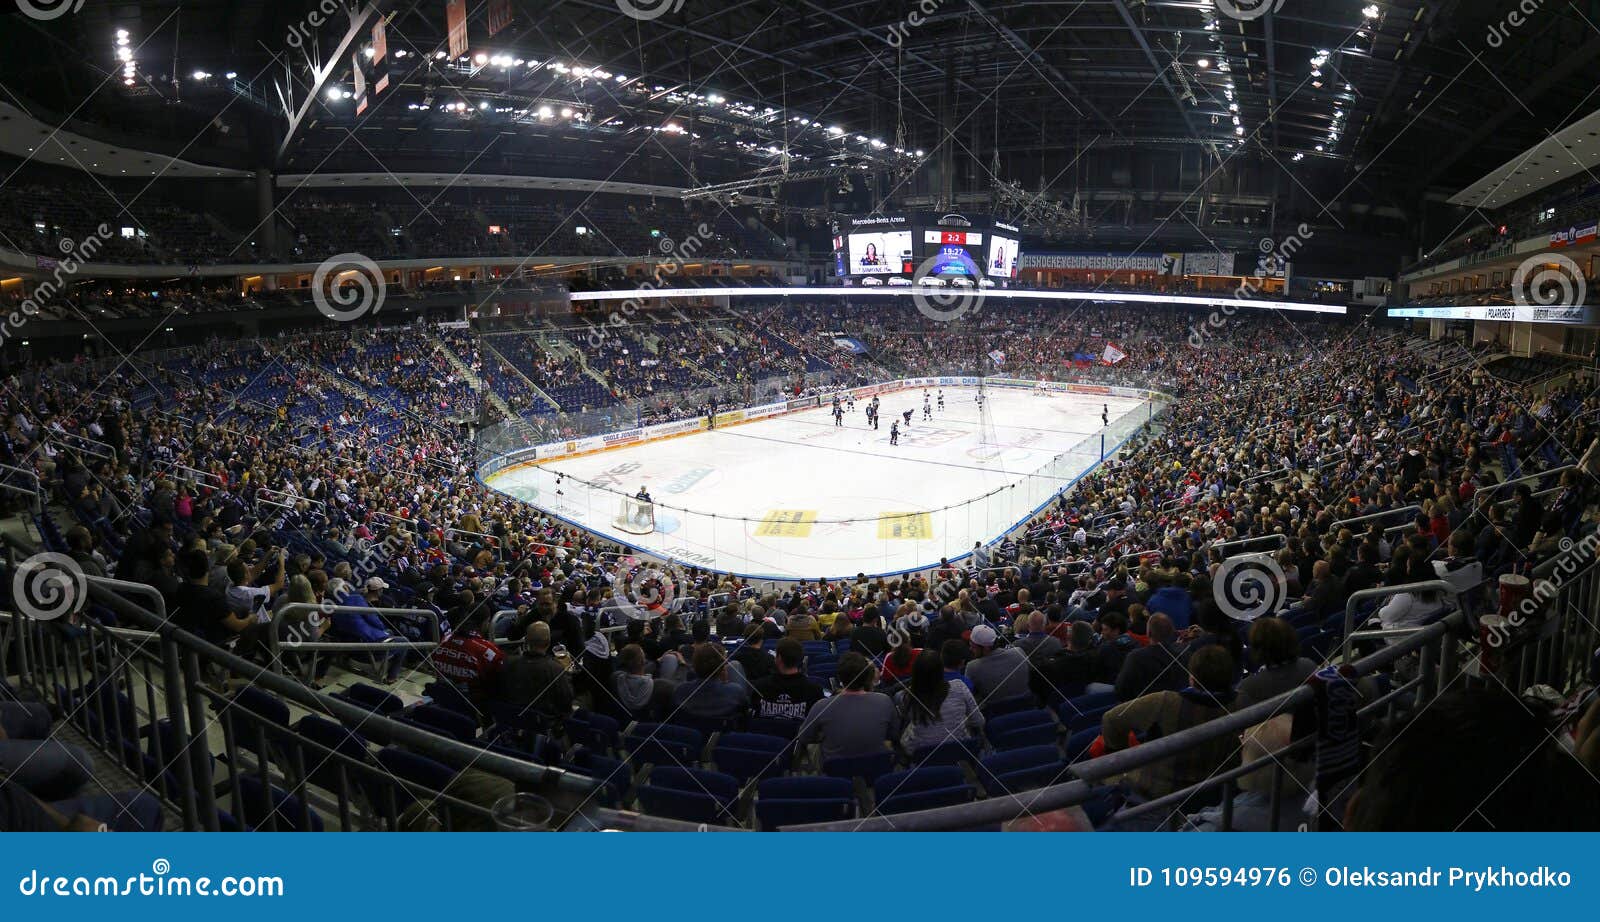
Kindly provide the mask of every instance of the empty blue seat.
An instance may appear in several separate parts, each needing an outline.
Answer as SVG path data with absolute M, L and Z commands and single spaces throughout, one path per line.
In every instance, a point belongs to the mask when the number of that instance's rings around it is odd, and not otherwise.
M 334 693 L 333 696 L 381 714 L 391 715 L 404 709 L 404 702 L 397 696 L 376 687 L 362 683 L 355 683 L 342 692 Z
M 457 774 L 449 767 L 430 758 L 397 748 L 389 747 L 379 751 L 376 755 L 377 760 L 394 778 L 413 786 L 393 785 L 396 808 L 403 809 L 420 796 L 416 786 L 426 790 L 420 795 L 428 800 L 445 790 Z
M 623 740 L 623 748 L 635 765 L 691 766 L 699 762 L 704 745 L 704 735 L 697 730 L 667 724 L 642 723 L 634 725 Z
M 963 740 L 948 740 L 937 745 L 920 748 L 913 753 L 910 759 L 910 765 L 923 767 L 949 765 L 976 764 L 977 755 L 982 749 L 982 741 L 977 739 L 965 739 Z
M 764 735 L 780 737 L 787 740 L 794 740 L 801 726 L 802 721 L 777 718 L 769 718 L 751 717 L 746 722 L 746 727 L 749 732 Z
M 244 774 L 237 779 L 243 822 L 248 828 L 259 830 L 311 832 L 321 832 L 325 829 L 322 819 L 308 808 L 299 798 L 276 787 L 266 787 L 254 774 Z
M 599 752 L 614 752 L 619 748 L 621 740 L 621 724 L 615 718 L 585 710 L 578 710 L 565 718 L 564 724 L 568 739 L 575 747 L 580 745 Z
M 718 739 L 713 751 L 713 760 L 718 771 L 734 776 L 744 783 L 781 774 L 787 769 L 790 761 L 790 741 L 784 738 L 753 733 L 724 733 Z
M 462 742 L 472 742 L 476 737 L 478 725 L 476 720 L 451 709 L 430 705 L 422 705 L 407 712 L 404 719 L 410 723 Z
M 757 819 L 762 829 L 771 830 L 779 827 L 850 819 L 857 807 L 853 782 L 844 778 L 808 776 L 792 776 L 765 780 L 760 784 L 755 807 Z
M 1053 783 L 1064 776 L 1068 767 L 1055 745 L 1042 745 L 995 753 L 981 760 L 977 774 L 980 783 L 989 796 L 998 796 L 1008 793 L 1018 793 Z
M 638 801 L 646 813 L 690 822 L 723 825 L 738 825 L 735 808 L 741 786 L 737 778 L 720 772 L 671 766 L 658 766 L 653 768 L 645 784 L 638 789 Z
M 935 766 L 890 773 L 879 777 L 874 785 L 875 811 L 880 814 L 892 814 L 950 806 L 971 801 L 976 793 L 959 768 L 952 766 Z
M 595 800 L 606 807 L 621 807 L 631 784 L 632 777 L 628 766 L 621 760 L 609 757 L 583 747 L 573 749 L 568 761 L 562 763 L 561 767 L 571 772 L 595 779 L 601 783 L 601 789 Z
M 1002 699 L 990 699 L 983 704 L 981 709 L 986 719 L 992 719 L 1010 714 L 1038 708 L 1038 704 L 1032 695 L 1023 695 Z
M 997 750 L 1010 749 L 1040 745 L 1054 745 L 1059 729 L 1054 717 L 1047 711 L 1039 709 L 1005 715 L 991 720 L 985 725 L 985 733 L 991 744 Z
M 822 766 L 823 774 L 837 778 L 861 778 L 869 785 L 893 769 L 894 753 L 886 749 L 882 752 L 863 756 L 839 758 L 824 761 Z
M 1057 712 L 1061 722 L 1069 735 L 1090 727 L 1098 727 L 1104 714 L 1119 703 L 1114 692 L 1098 692 L 1083 695 L 1065 701 L 1058 707 Z

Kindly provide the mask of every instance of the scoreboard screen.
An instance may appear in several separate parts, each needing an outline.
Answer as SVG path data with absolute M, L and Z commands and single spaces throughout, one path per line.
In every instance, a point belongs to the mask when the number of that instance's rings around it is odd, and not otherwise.
M 983 247 L 985 235 L 981 231 L 940 229 L 922 231 L 923 248 L 921 266 L 926 275 L 939 278 L 967 278 L 976 280 L 983 277 L 984 254 Z
M 897 277 L 909 280 L 922 276 L 946 279 L 1016 279 L 1020 256 L 1017 227 L 992 223 L 985 219 L 970 220 L 962 215 L 878 215 L 853 218 L 835 225 L 832 243 L 836 275 L 847 278 Z

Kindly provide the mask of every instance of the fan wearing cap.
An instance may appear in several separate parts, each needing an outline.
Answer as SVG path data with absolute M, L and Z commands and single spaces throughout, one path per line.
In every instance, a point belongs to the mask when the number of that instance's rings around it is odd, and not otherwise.
M 1014 645 L 997 648 L 998 636 L 994 628 L 987 624 L 979 624 L 970 631 L 969 642 L 973 657 L 967 664 L 965 671 L 973 685 L 975 694 L 980 704 L 992 700 L 996 701 L 1029 695 L 1029 666 L 1025 654 Z

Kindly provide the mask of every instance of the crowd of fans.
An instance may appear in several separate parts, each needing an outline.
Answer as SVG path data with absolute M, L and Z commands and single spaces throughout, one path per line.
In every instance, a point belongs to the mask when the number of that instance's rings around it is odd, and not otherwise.
M 1067 759 L 1094 758 L 1189 728 L 1301 685 L 1343 639 L 1346 600 L 1358 590 L 1445 578 L 1452 593 L 1402 592 L 1362 615 L 1389 629 L 1427 625 L 1484 593 L 1500 574 L 1526 574 L 1595 530 L 1595 453 L 1600 401 L 1578 381 L 1530 390 L 1366 325 L 1239 315 L 1209 326 L 1200 314 L 1098 307 L 1071 314 L 1031 308 L 987 308 L 951 332 L 900 309 L 800 306 L 641 323 L 597 348 L 581 335 L 558 358 L 532 336 L 490 338 L 415 327 L 208 344 L 177 359 L 115 368 L 86 362 L 28 369 L 8 379 L 1 463 L 36 472 L 54 504 L 36 522 L 47 546 L 70 555 L 85 572 L 155 585 L 178 625 L 262 662 L 274 657 L 273 630 L 336 641 L 427 640 L 436 621 L 444 640 L 433 654 L 350 655 L 346 665 L 376 683 L 406 683 L 420 672 L 457 684 L 481 730 L 495 724 L 489 706 L 540 716 L 541 731 L 559 735 L 573 715 L 757 732 L 797 741 L 785 757 L 801 772 L 887 754 L 913 765 L 939 743 L 987 739 L 996 752 L 1012 712 L 1088 715 L 1058 752 Z M 503 381 L 550 389 L 597 368 L 616 398 L 663 400 L 704 377 L 630 362 L 633 352 L 690 356 L 715 375 L 838 371 L 834 333 L 856 336 L 871 350 L 856 372 L 943 370 L 962 341 L 1004 354 L 1003 373 L 1156 386 L 1177 398 L 1156 430 L 1087 477 L 1022 532 L 975 558 L 918 575 L 760 588 L 726 574 L 678 573 L 673 606 L 634 599 L 641 563 L 626 550 L 483 488 L 472 476 L 471 443 L 447 420 L 476 412 L 475 377 L 519 414 L 527 405 Z M 1282 575 L 1272 611 L 1248 625 L 1232 620 L 1211 586 L 1228 546 L 1258 541 Z M 1184 790 L 1241 757 L 1237 741 L 1223 739 L 1139 770 L 1119 787 L 1118 802 L 1132 804 Z M 1433 825 L 1448 808 L 1361 796 L 1354 826 Z M 1287 745 L 1287 729 L 1271 721 L 1249 732 L 1243 760 L 1269 758 Z M 1266 793 L 1245 789 L 1232 828 L 1269 828 Z M 40 715 L 8 708 L 5 739 L 39 737 Z M 1222 818 L 1199 796 L 1184 804 L 1182 824 L 1213 829 Z M 1449 706 L 1506 714 L 1493 685 Z M 292 603 L 341 605 L 331 619 L 273 616 Z M 58 801 L 75 792 L 60 763 L 37 798 Z M 1598 716 L 1592 712 L 1572 743 L 1593 765 Z M 1402 791 L 1432 758 L 1422 755 L 1384 782 Z M 1111 342 L 1128 355 L 1114 366 L 1088 360 Z M 1459 797 L 1495 795 L 1488 782 L 1459 782 Z M 1526 715 L 1483 732 L 1525 736 Z M 1592 822 L 1582 810 L 1522 822 Z M 1572 780 L 1551 758 L 1529 769 Z M 1296 800 L 1281 829 L 1309 821 Z M 559 413 L 526 418 L 559 433 Z M 1476 746 L 1463 762 L 1492 760 Z M 1518 823 L 1491 809 L 1483 821 Z

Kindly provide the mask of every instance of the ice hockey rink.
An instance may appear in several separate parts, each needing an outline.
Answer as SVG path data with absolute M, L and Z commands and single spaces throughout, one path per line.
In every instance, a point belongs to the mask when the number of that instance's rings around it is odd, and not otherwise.
M 898 573 L 956 559 L 999 537 L 1100 461 L 1151 416 L 1149 400 L 1013 388 L 987 388 L 987 421 L 982 419 L 974 387 L 945 387 L 943 411 L 936 408 L 940 388 L 929 389 L 934 417 L 925 422 L 921 388 L 882 394 L 880 429 L 869 428 L 861 399 L 836 427 L 830 406 L 590 454 L 509 468 L 486 478 L 487 485 L 596 533 L 677 563 L 758 578 L 791 579 Z M 631 496 L 643 486 L 655 502 L 655 531 L 641 536 L 618 527 L 622 493 Z M 899 445 L 890 445 L 891 421 L 901 421 Z M 913 410 L 909 427 L 900 415 Z

